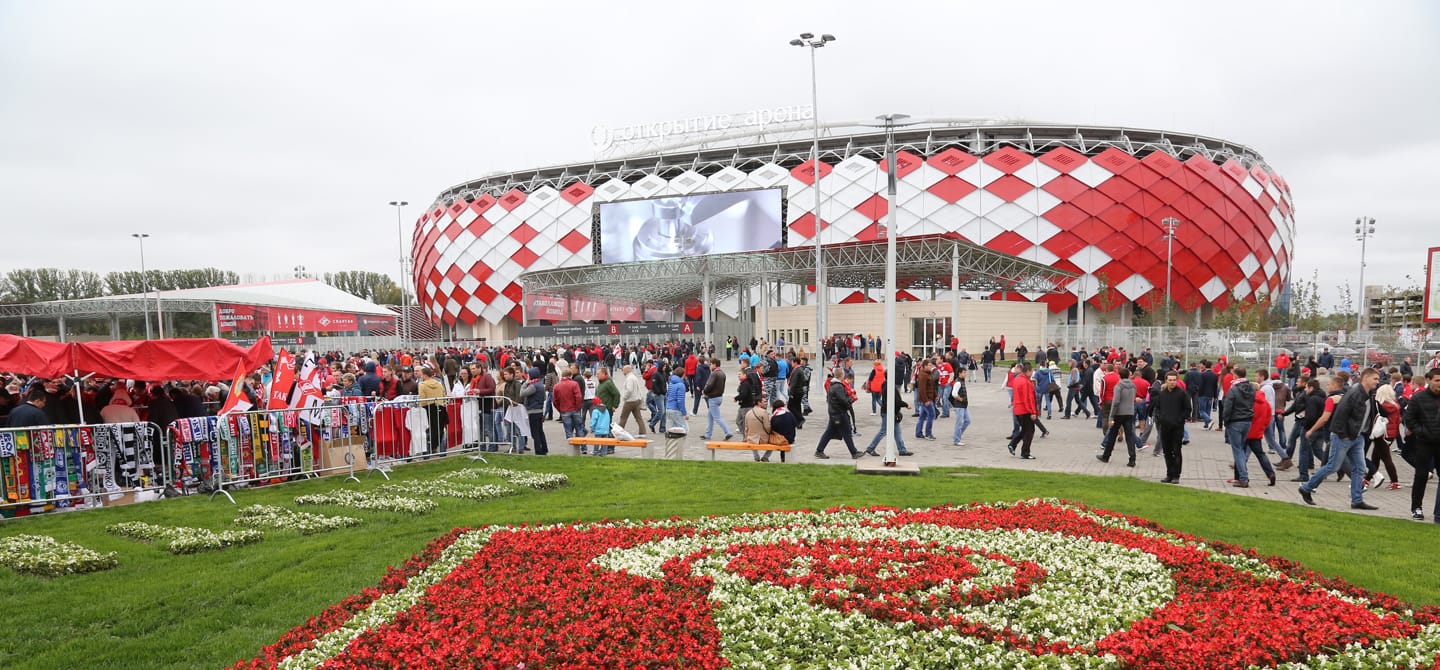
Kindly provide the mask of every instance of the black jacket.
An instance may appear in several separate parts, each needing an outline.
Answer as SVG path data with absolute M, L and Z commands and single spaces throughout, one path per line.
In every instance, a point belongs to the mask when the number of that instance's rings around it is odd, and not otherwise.
M 9 415 L 9 428 L 20 428 L 38 426 L 54 425 L 44 410 L 28 402 L 24 402 L 12 410 Z
M 1440 397 L 1431 393 L 1427 388 L 1413 394 L 1404 414 L 1404 424 L 1410 431 L 1413 438 L 1429 444 L 1440 444 Z
M 1222 415 L 1226 424 L 1251 421 L 1254 417 L 1254 405 L 1256 390 L 1256 385 L 1245 380 L 1237 380 L 1223 399 L 1222 408 Z
M 893 398 L 902 411 L 897 413 L 894 418 L 895 422 L 899 423 L 904 414 L 903 410 L 910 407 L 908 403 L 904 401 L 897 386 L 893 386 Z M 880 407 L 880 415 L 887 416 L 890 402 L 882 393 Z
M 1167 391 L 1161 386 L 1158 391 L 1151 392 L 1151 399 L 1148 406 L 1149 414 L 1158 424 L 1174 426 L 1183 424 L 1191 415 L 1191 400 L 1188 393 L 1177 385 L 1173 390 Z
M 1219 393 L 1219 376 L 1212 370 L 1205 370 L 1200 373 L 1199 395 L 1206 397 L 1216 397 Z
M 1332 433 L 1344 439 L 1352 439 L 1362 434 L 1365 426 L 1373 415 L 1369 410 L 1372 400 L 1370 394 L 1357 382 L 1352 385 L 1336 403 L 1329 422 L 1329 428 Z
M 843 383 L 837 379 L 831 379 L 827 389 L 827 406 L 831 417 L 836 418 L 843 416 L 848 416 L 852 403 Z
M 755 406 L 757 399 L 762 391 L 760 379 L 752 372 L 743 374 L 739 382 L 735 399 L 739 408 L 747 408 Z

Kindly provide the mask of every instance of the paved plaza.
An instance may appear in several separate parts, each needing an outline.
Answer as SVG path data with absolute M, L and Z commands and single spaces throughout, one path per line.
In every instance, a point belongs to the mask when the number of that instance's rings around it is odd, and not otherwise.
M 970 381 L 972 423 L 963 437 L 964 447 L 952 446 L 954 417 L 935 420 L 933 441 L 913 438 L 916 422 L 912 409 L 907 409 L 901 425 L 906 447 L 916 454 L 902 459 L 922 466 L 956 466 L 1029 470 L 1120 477 L 1135 477 L 1158 484 L 1165 475 L 1164 459 L 1154 454 L 1156 438 L 1152 433 L 1151 447 L 1138 453 L 1135 468 L 1127 468 L 1123 437 L 1108 464 L 1096 460 L 1102 435 L 1092 418 L 1062 420 L 1058 408 L 1050 419 L 1041 418 L 1050 435 L 1042 439 L 1038 428 L 1031 448 L 1036 460 L 1023 460 L 1010 455 L 1006 448 L 1012 424 L 1002 373 L 996 370 L 994 383 Z M 1240 489 L 1226 483 L 1231 476 L 1232 455 L 1220 431 L 1203 431 L 1198 423 L 1190 424 L 1190 443 L 1184 447 L 1181 486 L 1303 505 L 1293 469 L 1277 472 L 1277 486 L 1270 487 L 1257 461 L 1250 459 L 1250 489 Z M 1403 488 L 1367 491 L 1364 498 L 1380 510 L 1365 512 L 1350 509 L 1348 480 L 1336 482 L 1333 475 L 1312 494 L 1319 507 L 1393 518 L 1408 518 L 1413 469 L 1396 454 L 1394 458 Z M 787 459 L 791 462 L 818 463 L 849 468 L 854 466 L 843 441 L 834 440 L 826 447 L 827 461 L 813 456 L 826 422 L 825 401 L 812 390 L 811 402 L 813 411 Z M 870 415 L 870 394 L 863 392 L 855 405 L 859 434 L 854 438 L 857 449 L 864 450 L 878 429 L 880 417 Z M 700 414 L 691 417 L 684 455 L 685 460 L 707 460 L 711 457 L 702 437 L 707 421 L 703 403 Z M 732 400 L 738 362 L 727 362 L 723 368 L 729 377 L 726 399 L 721 412 L 731 426 L 738 409 Z M 557 421 L 545 422 L 551 455 L 569 455 L 562 428 Z M 748 451 L 718 451 L 716 460 L 753 461 Z M 640 458 L 639 450 L 620 447 L 613 457 Z M 663 438 L 651 434 L 657 455 L 663 454 Z M 1428 516 L 1434 492 L 1427 492 L 1426 507 Z M 756 467 L 785 467 L 775 463 L 756 463 Z M 1036 489 L 1034 496 L 1052 495 L 1050 491 Z M 723 439 L 723 433 L 717 428 L 712 438 Z

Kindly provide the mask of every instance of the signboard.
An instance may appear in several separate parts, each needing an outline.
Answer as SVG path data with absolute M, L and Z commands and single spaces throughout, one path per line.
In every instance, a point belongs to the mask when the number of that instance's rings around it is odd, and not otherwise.
M 376 334 L 376 331 L 381 331 L 385 334 L 394 334 L 396 327 L 396 316 L 359 315 L 359 329 L 362 335 L 371 335 Z
M 568 341 L 600 340 L 624 336 L 664 336 L 679 339 L 690 339 L 702 333 L 704 327 L 700 322 L 680 322 L 630 323 L 588 324 L 545 326 L 524 326 L 519 329 L 519 338 L 544 338 Z
M 1427 261 L 1427 275 L 1423 313 L 1423 322 L 1440 322 L 1440 247 L 1433 247 L 1428 250 Z
M 359 318 L 355 313 L 275 307 L 216 303 L 220 332 L 289 332 L 354 333 L 360 330 Z M 393 317 L 389 320 L 393 328 Z M 390 317 L 373 317 L 383 319 Z
M 316 345 L 317 339 L 312 336 L 306 337 L 271 337 L 272 346 L 279 347 L 304 346 Z M 248 348 L 254 345 L 258 340 L 258 338 L 225 338 L 230 342 L 243 348 Z

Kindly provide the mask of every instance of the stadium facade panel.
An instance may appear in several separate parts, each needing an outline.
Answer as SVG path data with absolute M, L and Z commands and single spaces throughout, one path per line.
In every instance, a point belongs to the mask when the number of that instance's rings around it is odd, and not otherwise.
M 1172 291 L 1177 310 L 1185 312 L 1278 294 L 1288 278 L 1295 230 L 1295 208 L 1288 184 L 1252 149 L 1229 141 L 1179 133 L 1111 127 L 929 122 L 897 132 L 897 198 L 887 200 L 883 134 L 867 127 L 853 133 L 830 132 L 821 140 L 821 236 L 824 244 L 881 238 L 891 206 L 895 208 L 900 236 L 954 232 L 988 248 L 1081 274 L 1059 294 L 1010 294 L 1005 298 L 1043 301 L 1056 316 L 1083 301 L 1101 312 L 1131 301 L 1147 309 L 1163 307 L 1167 270 L 1164 219 L 1180 220 L 1174 241 Z M 795 133 L 770 139 L 761 134 L 722 146 L 700 145 L 633 157 L 496 175 L 447 188 L 416 221 L 413 236 L 414 285 L 421 304 L 437 322 L 453 325 L 522 320 L 519 275 L 528 271 L 588 264 L 593 262 L 591 234 L 599 202 L 783 187 L 788 247 L 812 246 L 816 233 L 814 179 L 809 139 Z M 856 296 L 834 293 L 832 301 L 853 301 Z

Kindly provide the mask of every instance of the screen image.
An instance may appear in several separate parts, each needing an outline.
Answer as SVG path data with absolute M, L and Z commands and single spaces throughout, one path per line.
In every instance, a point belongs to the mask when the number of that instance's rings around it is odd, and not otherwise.
M 780 248 L 785 246 L 784 206 L 783 188 L 672 196 L 598 204 L 593 235 L 597 261 L 601 263 L 617 263 Z

